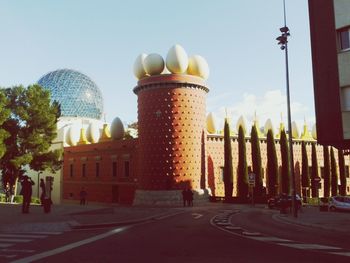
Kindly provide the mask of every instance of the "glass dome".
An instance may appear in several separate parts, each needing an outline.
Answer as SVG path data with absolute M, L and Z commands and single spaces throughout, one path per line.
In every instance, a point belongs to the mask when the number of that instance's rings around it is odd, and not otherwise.
M 103 111 L 103 102 L 102 93 L 94 82 L 87 76 L 77 71 L 68 69 L 63 69 L 50 72 L 39 79 L 38 84 L 51 91 L 51 99 L 58 101 L 61 105 L 61 117 L 83 117 L 97 119 L 101 119 Z

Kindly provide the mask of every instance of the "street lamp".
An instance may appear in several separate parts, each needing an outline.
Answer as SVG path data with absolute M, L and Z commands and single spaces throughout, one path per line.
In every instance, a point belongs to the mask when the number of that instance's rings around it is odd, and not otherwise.
M 288 133 L 290 157 L 290 161 L 289 166 L 291 176 L 292 184 L 292 208 L 294 217 L 297 217 L 297 213 L 295 183 L 294 162 L 293 153 L 293 149 L 291 121 L 291 114 L 290 99 L 289 82 L 289 78 L 288 55 L 288 38 L 290 35 L 289 29 L 286 25 L 286 17 L 285 0 L 283 0 L 284 16 L 284 27 L 280 28 L 281 35 L 276 38 L 281 49 L 285 51 L 285 57 L 286 79 L 286 86 L 287 100 L 288 122 Z

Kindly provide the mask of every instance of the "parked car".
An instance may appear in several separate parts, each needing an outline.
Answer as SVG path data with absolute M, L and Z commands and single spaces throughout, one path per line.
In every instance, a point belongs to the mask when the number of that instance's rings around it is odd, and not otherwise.
M 330 211 L 335 211 L 339 210 L 346 211 L 350 211 L 350 197 L 344 196 L 334 196 L 329 198 L 329 202 L 328 206 Z
M 291 207 L 292 205 L 292 196 L 290 195 L 279 195 L 272 198 L 269 198 L 267 202 L 268 206 L 270 209 L 277 208 L 277 209 L 281 208 L 283 201 L 285 201 L 287 207 Z M 296 196 L 296 202 L 298 209 L 302 206 L 302 201 L 299 195 L 297 193 Z

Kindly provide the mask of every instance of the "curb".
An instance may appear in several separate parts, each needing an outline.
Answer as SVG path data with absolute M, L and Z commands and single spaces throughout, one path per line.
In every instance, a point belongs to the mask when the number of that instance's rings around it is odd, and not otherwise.
M 163 219 L 179 214 L 186 212 L 187 211 L 178 211 L 180 212 L 170 213 L 163 213 L 147 217 L 140 219 L 128 220 L 116 222 L 109 222 L 94 224 L 85 224 L 73 223 L 69 223 L 71 229 L 76 230 L 83 230 L 97 228 L 103 228 L 116 227 L 128 225 L 137 224 L 143 223 L 149 221 L 154 221 Z

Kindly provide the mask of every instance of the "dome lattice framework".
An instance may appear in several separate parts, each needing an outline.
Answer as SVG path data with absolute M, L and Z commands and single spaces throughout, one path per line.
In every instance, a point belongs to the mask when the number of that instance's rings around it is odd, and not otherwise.
M 103 102 L 102 93 L 94 82 L 87 76 L 77 71 L 68 69 L 63 69 L 50 72 L 39 79 L 38 84 L 51 91 L 51 99 L 60 103 L 61 107 L 61 117 L 83 117 L 95 119 L 101 119 L 103 111 Z

